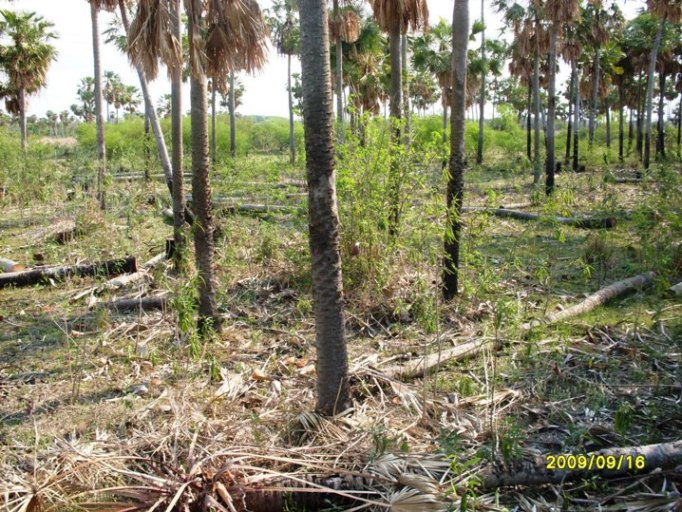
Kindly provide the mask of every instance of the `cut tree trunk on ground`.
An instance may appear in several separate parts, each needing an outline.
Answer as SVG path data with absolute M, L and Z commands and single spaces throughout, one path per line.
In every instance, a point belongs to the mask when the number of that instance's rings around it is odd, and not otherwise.
M 150 272 L 160 264 L 168 259 L 168 248 L 163 252 L 157 255 L 142 265 L 141 269 L 136 272 L 119 276 L 109 280 L 97 289 L 97 292 L 102 292 L 106 290 L 116 290 L 138 283 L 149 280 L 151 280 Z
M 21 264 L 8 259 L 0 258 L 0 269 L 5 273 L 12 272 L 16 272 L 20 271 L 25 270 L 25 266 Z
M 80 277 L 101 275 L 112 276 L 127 273 L 132 273 L 138 270 L 136 257 L 129 256 L 125 258 L 88 264 L 81 264 L 70 266 L 60 266 L 40 267 L 18 272 L 0 274 L 0 288 L 11 286 L 29 286 L 41 283 L 46 282 L 50 279 L 57 280 L 61 280 L 73 276 L 82 276 Z
M 618 184 L 631 184 L 642 183 L 644 180 L 641 178 L 613 178 L 608 180 L 609 183 Z
M 121 312 L 126 311 L 143 311 L 160 310 L 164 309 L 170 305 L 170 295 L 167 293 L 163 293 L 158 295 L 145 297 L 136 298 L 120 299 L 115 301 L 98 303 L 97 307 Z
M 416 359 L 405 365 L 391 367 L 384 369 L 383 373 L 391 377 L 406 379 L 419 378 L 447 362 L 461 360 L 476 355 L 483 349 L 489 346 L 494 350 L 502 349 L 504 334 L 497 341 L 489 340 L 472 339 L 453 348 Z M 543 318 L 530 321 L 521 326 L 521 332 L 525 333 L 540 325 L 549 325 L 590 311 L 610 300 L 646 286 L 652 283 L 655 277 L 654 271 L 643 274 L 614 283 L 589 296 L 583 301 L 569 308 L 547 315 Z
M 526 212 L 501 208 L 494 209 L 488 208 L 469 207 L 462 210 L 466 212 L 484 212 L 489 213 L 495 216 L 511 218 L 519 220 L 534 221 L 539 221 L 552 224 L 555 223 L 566 225 L 582 229 L 608 229 L 616 226 L 617 220 L 613 217 L 575 217 L 547 216 Z
M 534 460 L 515 465 L 500 471 L 493 469 L 481 474 L 481 485 L 483 489 L 488 490 L 511 486 L 534 486 L 559 483 L 583 479 L 590 479 L 596 476 L 605 479 L 640 475 L 650 473 L 659 468 L 663 470 L 672 469 L 682 464 L 682 440 L 672 442 L 640 446 L 611 448 L 576 456 L 580 458 L 580 463 L 585 462 L 588 468 L 581 470 L 556 470 L 548 469 L 548 455 L 537 456 Z
M 670 287 L 668 290 L 668 294 L 671 296 L 681 296 L 682 294 L 682 282 Z

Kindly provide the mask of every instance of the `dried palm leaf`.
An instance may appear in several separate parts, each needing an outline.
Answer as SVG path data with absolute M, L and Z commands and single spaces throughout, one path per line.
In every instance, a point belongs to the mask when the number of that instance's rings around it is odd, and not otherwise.
M 181 42 L 173 37 L 171 24 L 172 20 L 171 7 L 169 1 L 140 0 L 128 35 L 128 54 L 132 63 L 141 67 L 147 77 L 153 80 L 158 74 L 159 59 L 171 69 L 174 69 L 182 63 L 182 53 Z
M 428 5 L 426 0 L 370 0 L 376 21 L 382 30 L 389 33 L 397 31 L 404 34 L 409 29 L 418 30 L 427 26 L 429 17 Z
M 206 68 L 208 75 L 219 83 L 227 77 L 231 71 L 238 70 L 252 72 L 261 68 L 265 64 L 266 60 L 268 29 L 257 2 L 253 0 L 209 0 L 207 18 L 207 33 L 205 46 L 206 60 Z

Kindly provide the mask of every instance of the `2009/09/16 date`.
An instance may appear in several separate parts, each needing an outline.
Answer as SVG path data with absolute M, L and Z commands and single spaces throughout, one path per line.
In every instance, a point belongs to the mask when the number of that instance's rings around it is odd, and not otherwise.
M 646 459 L 644 455 L 624 455 L 583 454 L 575 455 L 571 454 L 567 455 L 546 455 L 546 470 L 634 470 L 640 470 L 644 469 L 646 465 Z

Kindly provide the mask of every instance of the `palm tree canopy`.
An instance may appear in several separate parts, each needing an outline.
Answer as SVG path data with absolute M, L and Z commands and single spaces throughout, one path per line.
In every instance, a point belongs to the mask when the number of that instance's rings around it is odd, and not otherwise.
M 7 75 L 9 83 L 1 88 L 0 95 L 7 98 L 7 106 L 10 111 L 14 111 L 15 102 L 11 98 L 21 90 L 28 94 L 33 94 L 45 85 L 49 66 L 56 57 L 57 53 L 56 49 L 50 44 L 50 40 L 58 38 L 56 34 L 49 29 L 54 25 L 33 12 L 29 13 L 19 13 L 6 10 L 1 10 L 0 15 L 0 31 L 10 40 L 12 44 L 0 46 L 0 65 Z
M 426 0 L 369 0 L 373 10 L 375 19 L 382 30 L 391 33 L 398 31 L 402 34 L 406 33 L 408 29 L 417 30 L 427 26 L 429 17 L 428 5 Z

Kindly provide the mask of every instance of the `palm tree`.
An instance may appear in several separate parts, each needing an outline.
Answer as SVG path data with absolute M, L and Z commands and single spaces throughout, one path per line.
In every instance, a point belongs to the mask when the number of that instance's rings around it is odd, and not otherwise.
M 47 72 L 52 61 L 56 58 L 57 51 L 49 42 L 57 37 L 55 33 L 49 30 L 54 25 L 35 13 L 18 13 L 2 9 L 0 13 L 0 34 L 4 34 L 13 44 L 6 46 L 0 46 L 0 66 L 6 72 L 9 83 L 5 90 L 0 91 L 0 97 L 5 96 L 7 106 L 9 111 L 19 115 L 21 138 L 21 147 L 25 152 L 28 142 L 26 112 L 26 106 L 27 96 L 34 94 L 45 86 Z
M 445 250 L 442 289 L 445 300 L 450 300 L 458 294 L 459 282 L 459 262 L 463 192 L 463 178 L 465 167 L 464 133 L 465 123 L 467 71 L 467 54 L 469 23 L 468 0 L 455 0 L 453 15 L 453 35 L 452 44 L 453 50 L 451 136 L 450 140 L 451 148 L 449 164 L 449 176 L 447 188 L 447 202 L 446 225 L 444 246 Z
M 272 11 L 272 16 L 267 17 L 272 34 L 272 38 L 276 46 L 279 53 L 287 56 L 287 83 L 289 114 L 289 132 L 290 162 L 293 164 L 296 160 L 296 151 L 294 125 L 294 121 L 291 65 L 293 56 L 298 54 L 300 50 L 300 30 L 296 19 L 297 4 L 296 0 L 278 0 L 273 4 Z
M 103 9 L 112 11 L 118 6 L 118 0 L 86 0 L 90 3 L 91 15 L 94 73 L 94 90 L 95 116 L 97 136 L 97 152 L 98 162 L 97 193 L 100 207 L 103 211 L 106 207 L 106 196 L 104 179 L 106 172 L 106 152 L 104 130 L 103 103 L 103 91 L 101 58 L 100 53 L 99 11 Z
M 389 232 L 393 235 L 397 234 L 400 218 L 400 189 L 399 164 L 398 157 L 393 146 L 400 143 L 400 122 L 402 109 L 402 70 L 401 37 L 409 28 L 417 30 L 428 24 L 429 13 L 426 0 L 404 0 L 397 3 L 393 0 L 370 0 L 376 20 L 380 28 L 389 34 L 389 50 L 391 61 L 390 101 L 390 116 L 395 126 L 392 132 L 392 143 L 391 166 L 389 182 L 390 205 L 389 220 Z
M 304 120 L 307 174 L 309 194 L 309 239 L 311 254 L 314 309 L 316 328 L 317 364 L 317 411 L 329 415 L 345 410 L 349 403 L 348 362 L 344 323 L 342 275 L 341 268 L 339 224 L 335 184 L 335 161 L 333 137 L 333 107 L 326 0 L 300 0 L 301 50 L 303 93 L 303 116 Z
M 673 23 L 679 23 L 682 18 L 682 3 L 665 0 L 647 0 L 647 6 L 649 11 L 660 19 L 659 26 L 650 55 L 649 62 L 648 80 L 646 94 L 646 116 L 644 150 L 644 158 L 643 162 L 644 168 L 648 170 L 650 166 L 651 140 L 651 131 L 653 104 L 653 99 L 654 79 L 658 52 L 667 20 Z
M 477 156 L 476 161 L 478 165 L 482 164 L 483 160 L 484 130 L 484 114 L 486 91 L 486 51 L 485 28 L 485 20 L 484 16 L 485 12 L 485 1 L 481 0 L 481 20 L 480 18 L 481 34 L 480 59 L 484 68 L 481 76 L 481 80 L 479 100 L 479 128 L 477 144 Z
M 546 150 L 547 154 L 545 172 L 546 176 L 545 191 L 548 196 L 554 192 L 555 170 L 555 127 L 556 93 L 555 89 L 557 62 L 557 43 L 558 35 L 564 26 L 572 23 L 579 16 L 579 0 L 547 0 L 546 13 L 551 25 L 549 29 L 550 45 L 549 43 L 548 104 L 546 135 Z

